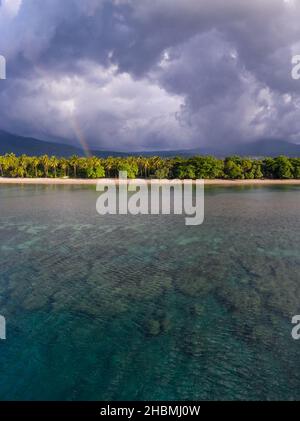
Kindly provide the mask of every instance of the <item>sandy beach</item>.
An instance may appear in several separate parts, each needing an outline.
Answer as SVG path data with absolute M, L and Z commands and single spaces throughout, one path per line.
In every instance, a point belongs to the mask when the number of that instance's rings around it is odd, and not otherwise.
M 0 177 L 0 184 L 29 184 L 52 185 L 96 185 L 99 181 L 103 184 L 128 184 L 130 180 L 130 183 L 137 184 L 145 180 L 141 179 L 124 180 L 108 178 L 94 179 L 80 179 L 58 178 L 10 178 Z M 239 185 L 300 185 L 300 179 L 274 180 L 268 179 L 262 180 L 258 179 L 250 180 L 233 180 L 213 179 L 208 180 L 204 180 L 205 185 L 238 186 Z M 157 179 L 153 180 L 146 180 L 149 184 L 151 182 L 157 184 L 165 184 L 170 180 L 162 180 Z M 175 183 L 181 184 L 184 180 L 171 180 Z M 193 180 L 193 183 L 201 183 L 201 180 Z

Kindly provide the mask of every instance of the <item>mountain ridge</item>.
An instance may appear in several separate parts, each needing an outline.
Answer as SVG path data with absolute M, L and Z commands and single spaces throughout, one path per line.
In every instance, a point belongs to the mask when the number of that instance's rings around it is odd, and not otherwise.
M 154 156 L 168 157 L 177 156 L 210 155 L 222 158 L 233 155 L 256 157 L 274 156 L 285 155 L 289 157 L 300 157 L 300 145 L 282 140 L 278 139 L 263 139 L 253 142 L 224 146 L 196 148 L 185 150 L 156 151 L 128 152 L 101 150 L 90 150 L 91 155 L 93 155 L 105 158 L 109 156 L 117 156 L 124 157 L 132 155 L 133 156 Z M 87 154 L 80 147 L 69 145 L 62 143 L 57 143 L 41 140 L 31 137 L 26 137 L 13 134 L 0 130 L 0 156 L 9 153 L 14 153 L 19 156 L 23 154 L 30 155 L 55 155 L 61 157 L 69 157 L 73 155 L 84 156 Z

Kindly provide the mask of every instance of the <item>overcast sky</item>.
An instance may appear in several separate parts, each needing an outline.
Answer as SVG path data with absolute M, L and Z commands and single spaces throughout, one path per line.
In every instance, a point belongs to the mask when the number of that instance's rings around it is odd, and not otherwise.
M 14 133 L 73 144 L 86 143 L 91 147 L 114 150 L 184 149 L 224 143 L 245 142 L 263 138 L 280 138 L 300 143 L 300 81 L 291 78 L 292 56 L 300 53 L 300 0 L 85 0 L 0 0 L 0 53 L 7 59 L 7 80 L 0 80 L 0 128 Z

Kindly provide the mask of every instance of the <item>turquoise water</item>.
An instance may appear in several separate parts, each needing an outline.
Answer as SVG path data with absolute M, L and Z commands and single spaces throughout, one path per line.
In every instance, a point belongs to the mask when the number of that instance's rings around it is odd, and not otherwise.
M 291 317 L 300 313 L 300 187 L 211 187 L 206 189 L 205 222 L 202 226 L 186 227 L 182 216 L 99 216 L 94 209 L 98 193 L 92 187 L 50 186 L 2 186 L 0 190 L 0 313 L 7 319 L 7 341 L 0 341 L 0 399 L 4 400 L 152 400 L 281 399 L 300 400 L 300 342 L 291 338 Z

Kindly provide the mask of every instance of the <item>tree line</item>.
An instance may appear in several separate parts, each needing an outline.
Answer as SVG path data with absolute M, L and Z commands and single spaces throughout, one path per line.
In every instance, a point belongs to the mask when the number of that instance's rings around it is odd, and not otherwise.
M 188 158 L 180 157 L 169 158 L 136 156 L 128 157 L 115 157 L 101 158 L 93 156 L 89 157 L 83 157 L 73 156 L 69 158 L 59 158 L 55 156 L 29 156 L 25 155 L 17 156 L 12 153 L 0 156 L 0 177 L 26 177 L 30 178 L 45 177 L 54 178 L 58 177 L 83 178 L 111 178 L 118 177 L 119 171 L 127 171 L 128 178 L 135 178 L 202 179 L 300 179 L 300 158 L 289 158 L 285 156 L 281 156 L 274 158 L 255 159 L 233 156 L 223 159 L 207 156 L 196 156 Z

